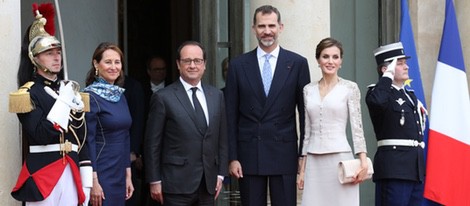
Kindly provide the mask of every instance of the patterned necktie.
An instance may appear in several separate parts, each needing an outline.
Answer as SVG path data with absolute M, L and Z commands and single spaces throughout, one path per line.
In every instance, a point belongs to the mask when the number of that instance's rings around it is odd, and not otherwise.
M 201 133 L 205 133 L 207 128 L 207 123 L 205 115 L 201 105 L 196 95 L 197 87 L 193 87 L 191 88 L 192 92 L 192 98 L 196 116 L 197 120 L 198 128 L 203 132 Z
M 269 92 L 272 80 L 272 71 L 271 66 L 269 62 L 269 60 L 272 55 L 270 54 L 266 54 L 265 57 L 265 61 L 263 67 L 262 73 L 262 77 L 265 94 L 267 97 Z

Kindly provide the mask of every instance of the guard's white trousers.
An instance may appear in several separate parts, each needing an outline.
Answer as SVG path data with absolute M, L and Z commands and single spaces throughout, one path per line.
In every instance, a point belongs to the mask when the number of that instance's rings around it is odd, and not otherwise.
M 52 191 L 50 195 L 45 199 L 41 201 L 30 202 L 26 202 L 26 206 L 50 206 L 54 205 L 61 206 L 78 206 L 78 198 L 76 186 L 73 177 L 69 164 L 68 163 L 59 180 Z

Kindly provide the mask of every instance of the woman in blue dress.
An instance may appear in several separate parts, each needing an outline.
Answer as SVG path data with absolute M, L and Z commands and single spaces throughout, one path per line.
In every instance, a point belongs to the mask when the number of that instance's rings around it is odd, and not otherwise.
M 124 206 L 126 200 L 130 198 L 134 190 L 131 179 L 130 160 L 130 139 L 129 130 L 132 121 L 123 92 L 124 74 L 122 68 L 122 61 L 123 55 L 119 47 L 111 43 L 101 43 L 96 49 L 93 55 L 92 62 L 92 67 L 87 75 L 86 82 L 87 87 L 83 91 L 90 93 L 90 112 L 86 114 L 87 128 L 88 134 L 87 141 L 93 168 L 93 186 L 91 189 L 90 203 L 94 206 Z

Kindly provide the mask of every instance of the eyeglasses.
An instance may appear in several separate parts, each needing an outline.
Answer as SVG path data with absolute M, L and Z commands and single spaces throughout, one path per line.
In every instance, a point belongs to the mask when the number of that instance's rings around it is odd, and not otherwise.
M 185 65 L 191 65 L 191 62 L 194 62 L 195 65 L 201 65 L 203 64 L 205 60 L 203 59 L 195 58 L 197 59 L 191 59 L 187 58 L 189 59 L 180 59 L 180 62 Z

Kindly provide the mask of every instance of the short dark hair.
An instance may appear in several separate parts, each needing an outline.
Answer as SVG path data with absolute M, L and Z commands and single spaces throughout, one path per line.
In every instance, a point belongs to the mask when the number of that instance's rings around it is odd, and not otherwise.
M 191 41 L 186 41 L 184 42 L 178 47 L 176 55 L 177 58 L 175 59 L 180 60 L 181 56 L 181 51 L 185 46 L 192 45 L 200 47 L 203 53 L 203 59 L 206 60 L 206 53 L 204 48 L 202 44 L 196 41 L 190 40 Z
M 316 47 L 316 51 L 315 55 L 316 59 L 319 59 L 321 53 L 324 49 L 329 48 L 335 46 L 340 50 L 340 56 L 342 59 L 343 55 L 343 50 L 342 43 L 334 38 L 329 37 L 323 39 L 318 43 Z
M 256 23 L 256 16 L 258 13 L 265 14 L 270 14 L 274 12 L 277 16 L 277 19 L 278 23 L 281 23 L 281 15 L 278 9 L 270 5 L 264 5 L 259 7 L 255 10 L 255 11 L 253 19 L 253 25 L 257 24 Z
M 152 61 L 152 60 L 157 59 L 161 59 L 165 64 L 166 65 L 167 65 L 167 61 L 166 60 L 162 55 L 158 54 L 154 54 L 150 56 L 147 60 L 146 65 L 146 69 L 148 70 L 152 69 L 150 67 L 150 65 Z
M 387 67 L 391 62 L 386 62 L 379 64 L 376 69 L 377 69 L 378 76 L 379 78 L 382 77 L 383 74 L 382 69 L 383 67 Z

